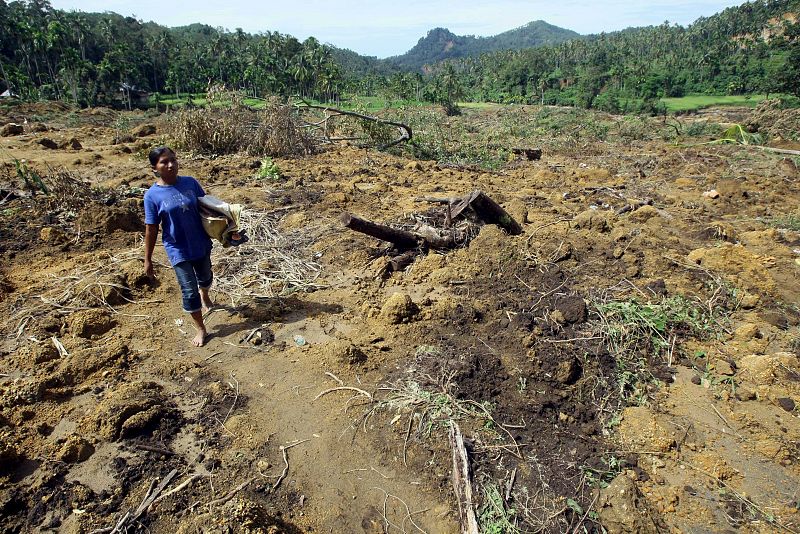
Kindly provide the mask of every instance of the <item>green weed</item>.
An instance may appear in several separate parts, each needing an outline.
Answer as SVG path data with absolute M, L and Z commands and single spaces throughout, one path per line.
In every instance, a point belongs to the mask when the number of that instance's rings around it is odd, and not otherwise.
M 774 217 L 768 221 L 769 226 L 777 228 L 796 231 L 800 231 L 800 215 L 786 214 L 788 215 L 783 215 Z
M 35 194 L 38 191 L 46 194 L 50 193 L 42 178 L 36 171 L 29 169 L 25 161 L 14 158 L 14 163 L 16 171 L 17 177 L 21 179 L 24 183 L 26 188 Z
M 451 420 L 458 420 L 466 418 L 480 422 L 485 429 L 494 432 L 496 425 L 492 416 L 493 407 L 490 402 L 479 403 L 475 401 L 458 399 L 453 394 L 453 386 L 449 381 L 443 380 L 438 386 L 438 390 L 428 389 L 412 379 L 391 384 L 381 389 L 387 392 L 386 397 L 378 403 L 378 408 L 394 410 L 399 414 L 409 412 L 417 416 L 419 420 L 417 433 L 424 437 L 429 437 L 433 431 L 447 426 Z
M 673 296 L 657 302 L 642 303 L 635 299 L 600 302 L 594 305 L 594 312 L 598 318 L 597 329 L 616 362 L 616 380 L 620 396 L 626 403 L 639 405 L 646 404 L 648 397 L 648 384 L 659 385 L 650 371 L 650 362 L 658 359 L 672 365 L 678 337 L 691 336 L 703 337 L 710 334 L 716 325 L 716 319 L 710 311 L 681 296 Z
M 257 175 L 259 179 L 264 179 L 274 181 L 280 180 L 282 177 L 282 173 L 278 165 L 269 157 L 264 157 L 260 162 L 260 167 Z
M 497 485 L 490 484 L 483 487 L 484 497 L 484 503 L 478 511 L 478 521 L 481 534 L 516 534 L 522 531 L 516 525 L 516 512 L 514 508 L 507 507 Z
M 586 466 L 583 467 L 584 475 L 590 486 L 597 488 L 606 488 L 622 471 L 626 464 L 624 460 L 613 455 L 600 457 L 604 466 L 603 470 Z

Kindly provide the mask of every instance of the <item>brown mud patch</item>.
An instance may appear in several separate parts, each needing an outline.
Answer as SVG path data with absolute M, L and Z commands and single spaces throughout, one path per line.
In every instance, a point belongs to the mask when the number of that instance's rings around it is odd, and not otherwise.
M 722 531 L 762 532 L 798 528 L 798 365 L 799 232 L 790 225 L 798 203 L 796 170 L 770 155 L 727 146 L 679 147 L 660 141 L 610 142 L 546 151 L 541 161 L 517 161 L 491 172 L 342 146 L 304 158 L 277 158 L 281 180 L 259 180 L 252 156 L 180 156 L 185 173 L 197 176 L 211 194 L 282 216 L 277 228 L 313 235 L 312 251 L 323 266 L 322 290 L 276 301 L 249 301 L 234 307 L 227 295 L 213 294 L 220 306 L 206 318 L 212 335 L 204 348 L 190 348 L 191 328 L 179 308 L 179 292 L 160 250 L 155 282 L 142 276 L 140 254 L 141 195 L 151 180 L 143 153 L 160 139 L 161 122 L 134 113 L 125 132 L 115 125 L 119 112 L 36 107 L 4 111 L 10 118 L 44 125 L 1 140 L 2 148 L 48 179 L 59 195 L 19 195 L 0 209 L 0 312 L 4 317 L 0 355 L 0 527 L 9 532 L 42 531 L 85 532 L 113 526 L 174 469 L 178 474 L 139 522 L 150 532 L 195 532 L 234 524 L 254 532 L 375 532 L 413 530 L 412 520 L 427 532 L 457 532 L 446 422 L 457 419 L 467 440 L 480 519 L 488 522 L 491 498 L 525 530 Z M 442 214 L 419 197 L 459 195 L 481 188 L 523 224 L 524 233 L 514 238 L 489 225 L 462 247 L 444 254 L 429 251 L 403 270 L 386 274 L 387 244 L 340 229 L 337 217 L 344 211 L 403 228 L 421 217 L 440 225 Z M 637 368 L 622 368 L 597 309 L 607 303 L 657 304 L 679 298 L 705 313 L 670 323 L 664 345 L 650 335 L 631 346 Z M 0 190 L 22 190 L 6 160 Z M 688 324 L 708 315 L 715 318 L 702 336 Z M 39 144 L 46 133 L 56 149 Z M 493 117 L 474 115 L 487 128 Z M 702 197 L 715 187 L 718 199 Z

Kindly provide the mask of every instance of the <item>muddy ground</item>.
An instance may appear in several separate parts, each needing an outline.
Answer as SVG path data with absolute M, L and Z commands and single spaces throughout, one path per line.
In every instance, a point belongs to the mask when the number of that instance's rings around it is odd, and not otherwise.
M 10 532 L 108 532 L 118 524 L 141 532 L 458 532 L 458 517 L 451 476 L 450 419 L 459 423 L 466 437 L 480 522 L 485 531 L 750 532 L 800 531 L 800 231 L 797 159 L 741 146 L 716 145 L 682 146 L 664 141 L 596 142 L 562 151 L 547 149 L 541 161 L 514 160 L 494 172 L 422 161 L 351 146 L 336 146 L 306 157 L 276 160 L 282 178 L 258 179 L 259 159 L 240 155 L 209 158 L 180 152 L 182 173 L 197 177 L 209 193 L 272 215 L 276 230 L 301 238 L 295 254 L 321 268 L 315 288 L 278 299 L 251 301 L 212 291 L 219 306 L 206 318 L 212 335 L 204 348 L 190 347 L 191 327 L 181 311 L 179 290 L 159 244 L 156 281 L 142 276 L 142 194 L 152 181 L 145 152 L 165 141 L 168 117 L 23 105 L 5 110 L 3 121 L 24 124 L 22 133 L 0 137 L 0 254 L 0 335 L 0 528 Z M 409 225 L 414 215 L 442 219 L 442 208 L 421 198 L 454 196 L 483 189 L 524 227 L 518 237 L 486 224 L 466 246 L 446 252 L 428 251 L 401 272 L 386 273 L 386 243 L 343 229 L 337 217 L 344 211 L 386 224 Z M 607 305 L 658 302 L 687 302 L 692 314 L 664 329 L 666 348 L 647 334 L 615 351 Z M 41 176 L 50 194 L 26 192 L 14 160 Z M 154 489 L 158 499 L 139 508 Z

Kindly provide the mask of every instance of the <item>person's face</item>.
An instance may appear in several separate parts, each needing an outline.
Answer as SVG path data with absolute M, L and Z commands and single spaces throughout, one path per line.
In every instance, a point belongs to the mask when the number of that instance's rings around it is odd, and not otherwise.
M 165 151 L 159 158 L 154 168 L 156 172 L 164 181 L 171 182 L 177 177 L 178 169 L 178 163 L 176 155 L 170 151 Z

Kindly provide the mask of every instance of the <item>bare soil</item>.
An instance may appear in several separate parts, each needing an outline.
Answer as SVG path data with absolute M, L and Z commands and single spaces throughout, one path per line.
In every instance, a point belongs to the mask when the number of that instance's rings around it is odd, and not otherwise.
M 799 197 L 797 160 L 740 146 L 677 146 L 658 141 L 603 143 L 547 152 L 540 161 L 513 161 L 497 172 L 442 165 L 350 146 L 334 147 L 312 156 L 275 160 L 283 175 L 277 181 L 257 179 L 258 160 L 239 155 L 211 158 L 179 153 L 183 174 L 194 176 L 214 195 L 254 210 L 280 210 L 280 231 L 302 230 L 315 238 L 308 252 L 322 264 L 321 289 L 277 301 L 239 302 L 212 290 L 219 306 L 206 318 L 212 334 L 204 348 L 192 348 L 190 322 L 181 312 L 179 290 L 159 244 L 156 281 L 142 276 L 141 196 L 152 180 L 145 152 L 165 141 L 164 116 L 153 118 L 101 109 L 77 111 L 38 105 L 13 108 L 0 123 L 28 121 L 23 135 L 0 138 L 0 255 L 0 411 L 0 528 L 7 532 L 91 532 L 111 528 L 142 503 L 152 486 L 177 469 L 173 480 L 129 528 L 150 532 L 458 532 L 458 513 L 452 489 L 447 420 L 457 420 L 466 436 L 483 525 L 488 528 L 486 489 L 498 488 L 506 515 L 524 531 L 661 532 L 800 532 L 800 231 Z M 406 270 L 384 276 L 386 244 L 342 228 L 337 217 L 344 211 L 385 224 L 407 224 L 411 214 L 443 213 L 420 198 L 460 195 L 481 188 L 523 225 L 523 235 L 512 236 L 489 224 L 464 248 L 419 256 Z M 718 317 L 715 330 L 702 337 L 679 331 L 668 354 L 646 356 L 649 379 L 631 387 L 603 335 L 595 304 L 612 300 L 654 301 L 680 294 Z M 23 189 L 12 160 L 18 159 L 44 177 L 70 171 L 52 195 L 7 195 Z M 66 306 L 45 298 L 61 287 L 75 292 L 81 304 Z M 114 265 L 91 285 L 88 276 L 97 265 Z M 491 113 L 470 111 L 481 124 L 492 121 Z M 614 213 L 628 203 L 638 208 Z

